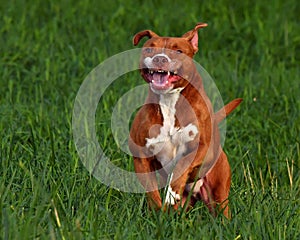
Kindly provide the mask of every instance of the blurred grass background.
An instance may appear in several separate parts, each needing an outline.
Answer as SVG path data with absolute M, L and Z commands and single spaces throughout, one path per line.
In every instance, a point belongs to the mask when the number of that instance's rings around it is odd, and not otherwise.
M 300 157 L 299 142 L 300 119 L 299 115 L 300 103 L 299 77 L 300 55 L 300 3 L 295 0 L 255 1 L 231 1 L 227 0 L 205 1 L 95 1 L 53 1 L 14 0 L 1 2 L 0 7 L 0 161 L 0 208 L 1 226 L 0 231 L 2 239 L 179 239 L 296 239 L 300 237 L 299 180 Z M 232 168 L 233 178 L 230 198 L 233 217 L 229 223 L 220 217 L 213 219 L 201 202 L 189 213 L 182 218 L 176 214 L 152 213 L 148 211 L 142 194 L 125 193 L 106 187 L 90 176 L 79 160 L 73 143 L 71 120 L 74 100 L 78 90 L 86 75 L 101 62 L 113 55 L 132 48 L 132 36 L 142 29 L 151 29 L 161 35 L 178 36 L 193 28 L 196 22 L 207 22 L 209 26 L 199 32 L 200 50 L 195 59 L 213 76 L 225 103 L 236 97 L 242 97 L 244 101 L 238 110 L 227 119 L 227 136 L 225 146 Z M 116 85 L 107 93 L 103 111 L 99 117 L 101 134 L 105 139 L 104 146 L 124 168 L 132 166 L 130 157 L 115 148 L 109 129 L 109 115 L 114 103 L 118 98 L 117 92 L 124 86 L 121 80 Z M 142 78 L 124 80 L 128 89 L 139 84 Z

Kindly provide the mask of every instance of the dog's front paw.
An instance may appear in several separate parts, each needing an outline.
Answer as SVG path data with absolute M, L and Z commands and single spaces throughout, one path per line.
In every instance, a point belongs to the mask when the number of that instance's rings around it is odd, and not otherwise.
M 156 137 L 158 138 L 146 138 L 146 145 L 147 149 L 149 149 L 154 155 L 161 151 L 162 150 L 164 146 L 166 141 L 165 139 L 161 137 Z
M 199 132 L 197 128 L 194 124 L 191 124 L 187 125 L 187 126 L 183 128 L 182 133 L 182 141 L 185 142 L 193 141 L 194 140 L 196 136 Z
M 194 124 L 190 124 L 185 127 L 181 129 L 177 130 L 177 131 L 172 137 L 172 142 L 177 145 L 184 143 L 186 143 L 194 140 L 196 136 L 199 132 L 197 128 Z

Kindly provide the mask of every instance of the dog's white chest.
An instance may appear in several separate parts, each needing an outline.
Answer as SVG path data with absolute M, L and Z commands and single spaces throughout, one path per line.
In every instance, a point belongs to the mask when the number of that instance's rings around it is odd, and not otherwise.
M 160 95 L 160 99 L 159 103 L 163 116 L 163 125 L 160 129 L 160 132 L 158 136 L 154 138 L 146 138 L 146 146 L 163 166 L 164 166 L 173 159 L 177 160 L 182 157 L 186 150 L 186 143 L 194 140 L 198 132 L 197 126 L 190 124 L 182 128 L 175 127 L 175 120 L 176 110 L 175 106 L 179 98 L 180 94 L 180 90 L 177 91 L 172 93 Z

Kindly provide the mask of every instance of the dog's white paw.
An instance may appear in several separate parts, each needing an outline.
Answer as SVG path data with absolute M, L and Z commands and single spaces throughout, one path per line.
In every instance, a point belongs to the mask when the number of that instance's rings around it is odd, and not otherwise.
M 154 138 L 146 138 L 146 147 L 154 154 L 156 154 L 162 150 L 166 142 L 166 139 L 162 137 L 158 136 L 160 137 Z
M 182 141 L 185 142 L 193 141 L 194 140 L 196 136 L 199 132 L 197 128 L 194 124 L 190 124 L 188 125 L 182 129 Z
M 167 189 L 165 199 L 165 203 L 168 205 L 175 205 L 177 200 L 178 202 L 180 199 L 180 195 L 173 191 L 170 185 L 169 185 Z
M 198 130 L 196 126 L 192 124 L 190 124 L 185 127 L 181 129 L 177 130 L 177 131 L 172 137 L 172 142 L 176 145 L 178 145 L 186 143 L 191 141 L 194 140 L 199 131 Z

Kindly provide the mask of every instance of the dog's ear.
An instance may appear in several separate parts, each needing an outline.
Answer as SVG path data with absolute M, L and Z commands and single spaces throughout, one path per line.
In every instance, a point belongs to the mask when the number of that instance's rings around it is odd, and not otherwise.
M 194 28 L 194 29 L 189 31 L 182 36 L 182 37 L 187 39 L 191 44 L 194 50 L 194 55 L 198 50 L 198 29 L 206 27 L 208 25 L 205 23 L 197 23 L 197 24 Z
M 134 36 L 133 41 L 134 46 L 136 46 L 142 38 L 146 36 L 150 38 L 155 37 L 160 37 L 157 34 L 150 30 L 145 30 L 140 32 L 139 32 Z

